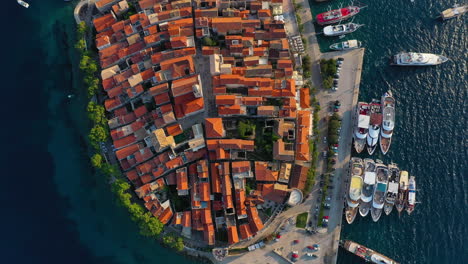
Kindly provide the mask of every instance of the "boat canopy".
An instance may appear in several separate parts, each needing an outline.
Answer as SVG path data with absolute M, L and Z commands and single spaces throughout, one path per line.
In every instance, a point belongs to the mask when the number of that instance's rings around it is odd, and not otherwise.
M 358 41 L 356 40 L 351 40 L 347 41 L 349 47 L 358 47 Z
M 377 173 L 373 172 L 366 171 L 365 174 L 364 178 L 364 182 L 369 185 L 375 184 L 376 180 L 376 174 Z
M 390 182 L 388 186 L 388 192 L 397 193 L 398 193 L 398 190 L 399 184 L 395 182 Z
M 379 191 L 383 193 L 385 193 L 387 189 L 387 185 L 388 184 L 379 182 L 377 186 L 377 191 Z
M 360 198 L 363 182 L 361 177 L 357 176 L 353 176 L 351 180 L 350 188 L 350 192 L 349 194 L 351 199 L 356 201 L 357 200 Z
M 358 126 L 360 128 L 367 128 L 365 129 L 369 128 L 370 116 L 368 115 L 359 115 Z

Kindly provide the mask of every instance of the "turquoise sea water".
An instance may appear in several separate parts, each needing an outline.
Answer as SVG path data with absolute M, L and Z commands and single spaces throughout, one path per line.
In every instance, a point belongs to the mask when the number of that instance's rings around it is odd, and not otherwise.
M 125 211 L 116 205 L 105 181 L 90 169 L 85 142 L 88 127 L 85 111 L 87 99 L 84 91 L 78 84 L 79 78 L 74 67 L 76 56 L 71 48 L 74 42 L 72 4 L 57 0 L 29 0 L 30 8 L 26 10 L 11 0 L 4 3 L 2 52 L 3 123 L 1 131 L 5 146 L 2 152 L 3 183 L 0 197 L 4 210 L 0 221 L 2 228 L 1 250 L 3 263 L 194 263 L 163 248 L 152 241 L 141 237 Z M 400 167 L 417 176 L 419 204 L 411 217 L 405 215 L 399 220 L 395 213 L 390 216 L 383 216 L 378 223 L 358 217 L 353 225 L 345 225 L 342 237 L 367 245 L 404 263 L 466 263 L 468 258 L 463 246 L 468 234 L 464 221 L 467 215 L 466 176 L 467 159 L 466 130 L 467 89 L 466 64 L 466 19 L 441 23 L 430 19 L 437 11 L 451 5 L 453 1 L 417 0 L 413 3 L 408 0 L 373 0 L 354 21 L 367 24 L 352 36 L 365 42 L 367 48 L 361 87 L 361 98 L 366 101 L 379 96 L 390 87 L 397 98 L 397 126 L 391 151 L 381 159 L 398 163 Z M 387 67 L 388 56 L 402 50 L 411 50 L 442 53 L 453 59 L 448 63 L 438 67 L 420 69 L 404 69 Z M 340 251 L 339 263 L 361 263 L 352 256 Z M 65 98 L 70 92 L 77 96 L 71 100 Z M 320 4 L 317 10 L 326 9 L 327 4 Z M 338 7 L 338 1 L 330 1 L 334 7 Z

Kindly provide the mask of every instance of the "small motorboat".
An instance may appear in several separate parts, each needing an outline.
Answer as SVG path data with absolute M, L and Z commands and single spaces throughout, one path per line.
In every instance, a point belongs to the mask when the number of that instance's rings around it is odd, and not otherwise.
M 30 7 L 28 6 L 30 5 L 26 2 L 21 0 L 17 0 L 17 3 L 26 8 Z
M 335 50 L 341 51 L 344 50 L 350 50 L 360 48 L 362 47 L 362 43 L 360 41 L 354 40 L 347 40 L 349 41 L 338 42 L 340 43 L 335 43 L 330 46 L 330 49 Z

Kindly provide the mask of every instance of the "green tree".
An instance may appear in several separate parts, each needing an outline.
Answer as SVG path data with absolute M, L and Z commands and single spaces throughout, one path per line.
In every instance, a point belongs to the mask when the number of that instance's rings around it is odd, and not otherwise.
M 254 124 L 248 120 L 244 121 L 240 121 L 238 125 L 238 131 L 240 135 L 241 138 L 247 138 L 251 137 L 254 133 L 256 127 L 255 124 Z
M 105 125 L 107 123 L 107 119 L 105 115 L 105 108 L 101 105 L 94 103 L 96 102 L 90 101 L 88 104 L 87 108 L 88 116 L 95 124 Z
M 95 125 L 91 130 L 89 136 L 90 142 L 91 140 L 91 145 L 97 149 L 99 149 L 99 144 L 100 142 L 104 142 L 107 139 L 108 135 L 106 129 L 101 125 Z
M 88 30 L 88 28 L 84 21 L 83 21 L 79 23 L 77 27 L 77 33 L 80 38 L 84 36 L 84 35 Z
M 211 38 L 209 37 L 205 37 L 201 40 L 203 41 L 203 45 L 206 46 L 217 46 L 217 42 Z
M 95 153 L 91 158 L 91 162 L 92 166 L 96 168 L 100 168 L 102 167 L 103 159 L 102 155 L 101 155 L 97 153 Z
M 162 222 L 158 219 L 154 217 L 148 212 L 144 214 L 142 214 L 140 221 L 140 234 L 147 237 L 157 237 L 162 231 L 164 226 Z
M 86 48 L 86 43 L 84 39 L 79 39 L 75 45 L 75 48 L 81 51 L 85 50 Z

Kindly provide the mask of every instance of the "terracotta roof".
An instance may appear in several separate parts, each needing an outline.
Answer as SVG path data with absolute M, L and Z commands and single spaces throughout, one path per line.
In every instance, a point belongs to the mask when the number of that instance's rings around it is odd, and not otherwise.
M 205 121 L 205 125 L 206 129 L 205 130 L 207 139 L 208 138 L 220 138 L 225 137 L 225 132 L 222 121 L 222 118 L 206 118 Z
M 163 224 L 167 224 L 173 215 L 173 213 L 171 208 L 170 206 L 168 207 L 159 215 L 159 219 Z
M 228 229 L 228 242 L 229 244 L 233 244 L 239 242 L 238 234 L 237 229 L 238 228 L 234 225 L 235 226 L 229 226 Z
M 188 190 L 188 185 L 187 168 L 185 167 L 183 168 L 181 168 L 176 171 L 177 185 L 177 190 Z
M 252 140 L 232 139 L 222 139 L 216 140 L 212 139 L 214 140 L 207 140 L 207 145 L 209 150 L 215 150 L 220 147 L 220 148 L 229 149 L 237 149 L 242 150 L 253 151 L 254 149 L 254 141 Z
M 256 233 L 263 228 L 263 223 L 259 216 L 258 217 L 258 212 L 256 207 L 248 207 L 247 211 L 249 222 L 249 224 L 253 233 Z
M 238 216 L 246 215 L 247 213 L 245 203 L 245 190 L 243 189 L 237 189 L 235 190 L 236 204 L 236 212 Z
M 309 108 L 311 107 L 310 102 L 310 89 L 305 87 L 300 89 L 300 104 L 301 108 Z
M 189 211 L 184 211 L 183 214 L 181 223 L 183 227 L 191 227 L 191 212 Z
M 183 133 L 182 129 L 179 123 L 176 124 L 168 126 L 165 128 L 168 135 L 172 136 L 176 136 L 182 133 Z
M 220 164 L 218 163 L 212 163 L 210 164 L 211 170 L 211 182 L 212 192 L 215 193 L 221 193 L 222 191 L 221 192 L 220 180 L 218 170 L 218 166 L 220 166 Z
M 299 165 L 295 164 L 297 165 L 294 165 L 292 175 L 291 174 L 290 187 L 293 188 L 297 188 L 302 190 L 305 186 L 307 179 L 308 168 L 304 166 Z
M 268 166 L 269 165 L 268 162 L 262 162 L 256 161 L 255 164 L 255 176 L 257 181 L 277 181 L 278 179 L 279 172 L 270 170 Z
M 191 76 L 173 81 L 171 86 L 171 90 L 174 97 L 193 92 L 193 86 L 198 84 L 198 76 L 200 75 L 193 75 L 195 76 Z
M 296 147 L 296 159 L 303 161 L 310 161 L 311 159 L 308 139 L 310 128 L 311 115 L 309 111 L 302 110 L 297 112 L 297 120 L 298 126 L 297 124 Z
M 234 95 L 216 95 L 216 105 L 232 105 L 236 104 L 236 96 Z
M 133 145 L 131 145 L 127 147 L 120 149 L 115 152 L 116 156 L 119 159 L 117 160 L 121 160 L 125 158 L 139 150 L 139 145 L 137 144 Z
M 93 20 L 93 25 L 94 23 L 95 28 L 98 33 L 106 29 L 111 27 L 117 21 L 113 15 L 109 13 L 109 14 L 99 17 Z
M 239 225 L 240 236 L 242 240 L 250 238 L 253 236 L 252 232 L 250 228 L 249 224 L 241 224 L 243 225 Z
M 238 31 L 242 30 L 242 21 L 240 17 L 215 17 L 217 18 L 212 18 L 211 22 L 212 24 L 212 28 L 218 32 L 222 34 L 226 34 L 227 32 L 234 31 Z

